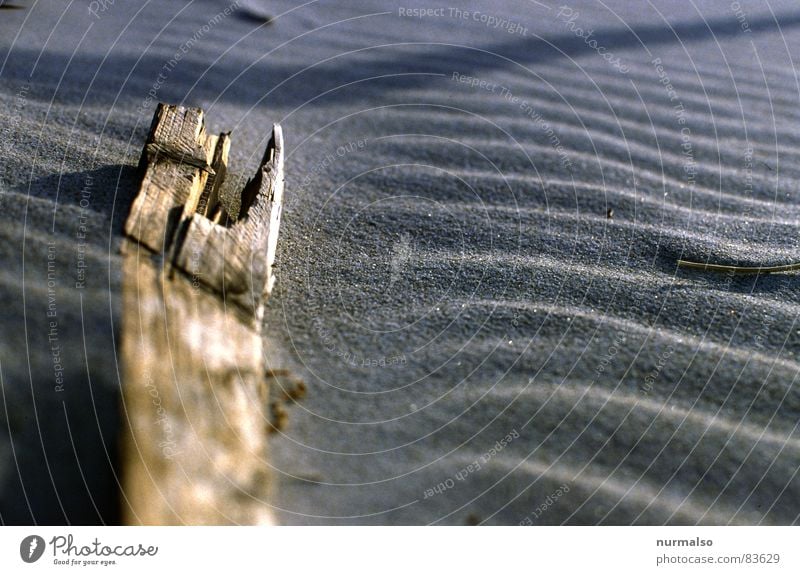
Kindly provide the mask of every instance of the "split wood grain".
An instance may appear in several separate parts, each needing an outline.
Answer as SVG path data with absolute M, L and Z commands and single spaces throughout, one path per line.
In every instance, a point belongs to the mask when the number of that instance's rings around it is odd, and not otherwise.
M 276 125 L 258 171 L 242 191 L 241 211 L 236 217 L 226 213 L 220 202 L 220 189 L 227 171 L 227 158 L 231 143 L 229 134 L 207 135 L 201 109 L 159 104 L 140 161 L 141 185 L 125 224 L 122 353 L 123 421 L 127 423 L 121 448 L 124 523 L 149 525 L 262 524 L 273 522 L 267 503 L 270 487 L 266 437 L 269 429 L 268 397 L 261 326 L 264 301 L 275 282 L 271 270 L 276 251 L 284 178 L 284 148 L 281 128 Z

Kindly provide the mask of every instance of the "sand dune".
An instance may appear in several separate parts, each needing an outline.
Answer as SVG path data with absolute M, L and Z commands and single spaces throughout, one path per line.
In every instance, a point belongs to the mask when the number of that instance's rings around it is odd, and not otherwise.
M 267 311 L 272 366 L 290 368 L 309 387 L 308 399 L 290 408 L 290 426 L 271 441 L 276 517 L 281 523 L 408 524 L 483 522 L 489 524 L 791 524 L 800 521 L 799 291 L 797 274 L 734 278 L 675 269 L 677 258 L 755 265 L 797 261 L 800 223 L 797 49 L 800 43 L 796 5 L 788 1 L 747 3 L 747 32 L 726 2 L 572 2 L 580 26 L 628 67 L 626 74 L 614 67 L 558 17 L 560 3 L 473 2 L 468 9 L 521 23 L 524 34 L 446 16 L 418 19 L 399 16 L 397 3 L 366 1 L 339 3 L 246 2 L 180 51 L 228 2 L 201 0 L 190 3 L 118 2 L 96 18 L 69 1 L 43 2 L 3 15 L 0 77 L 3 168 L 1 185 L 0 356 L 0 522 L 9 523 L 115 522 L 116 344 L 119 322 L 119 243 L 122 223 L 135 188 L 135 166 L 154 103 L 146 100 L 167 60 L 181 52 L 180 62 L 155 89 L 155 99 L 205 107 L 211 131 L 233 129 L 232 173 L 251 173 L 273 122 L 281 122 L 287 141 L 286 199 L 275 294 Z M 68 390 L 56 392 L 48 331 L 48 257 L 55 253 L 58 324 Z M 73 287 L 79 248 L 92 270 L 84 290 Z M 76 235 L 81 217 L 90 228 L 84 246 Z M 541 507 L 564 484 L 570 490 Z M 513 432 L 514 438 L 497 451 L 496 443 Z M 667 82 L 652 62 L 660 58 Z M 89 209 L 80 204 L 89 185 Z M 481 469 L 460 473 L 477 460 Z

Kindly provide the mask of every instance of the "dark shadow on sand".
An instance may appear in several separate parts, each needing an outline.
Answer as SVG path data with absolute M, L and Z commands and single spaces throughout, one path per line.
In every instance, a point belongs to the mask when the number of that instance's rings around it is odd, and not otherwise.
M 567 30 L 562 33 L 541 37 L 518 37 L 488 45 L 466 46 L 426 43 L 372 48 L 340 56 L 303 70 L 302 66 L 290 67 L 264 58 L 255 63 L 233 51 L 211 68 L 212 60 L 200 60 L 196 54 L 189 53 L 167 76 L 157 95 L 158 100 L 206 106 L 217 99 L 245 106 L 278 104 L 293 108 L 313 101 L 314 107 L 343 102 L 383 102 L 389 94 L 421 87 L 437 80 L 431 74 L 450 76 L 454 72 L 476 75 L 500 69 L 521 70 L 515 63 L 530 66 L 581 55 L 591 50 L 582 38 Z M 3 75 L 5 80 L 27 81 L 34 62 L 39 60 L 32 80 L 46 89 L 30 91 L 29 97 L 49 101 L 53 98 L 62 103 L 112 103 L 120 93 L 123 103 L 129 98 L 138 104 L 144 100 L 165 63 L 163 56 L 146 52 L 138 59 L 128 55 L 113 55 L 62 54 L 15 48 Z M 642 46 L 652 48 L 662 45 L 707 42 L 733 37 L 742 32 L 736 18 L 720 18 L 699 22 L 677 22 L 670 27 L 664 23 L 629 28 L 624 26 L 594 30 L 592 38 L 611 52 Z M 748 22 L 753 35 L 778 30 L 778 25 L 771 18 L 755 17 Z M 236 36 L 249 33 L 250 18 L 245 15 L 225 24 L 225 33 Z M 800 14 L 783 14 L 776 17 L 781 29 L 800 26 Z M 280 20 L 257 31 L 264 39 L 266 52 L 271 46 L 270 31 L 280 26 Z M 65 68 L 67 72 L 56 93 L 57 82 Z M 183 86 L 194 86 L 187 91 Z

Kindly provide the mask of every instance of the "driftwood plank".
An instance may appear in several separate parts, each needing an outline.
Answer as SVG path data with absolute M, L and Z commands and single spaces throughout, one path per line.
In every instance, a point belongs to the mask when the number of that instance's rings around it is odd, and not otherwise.
M 226 172 L 230 135 L 206 135 L 202 110 L 159 104 L 141 160 L 142 183 L 125 225 L 122 349 L 123 420 L 128 424 L 122 445 L 123 519 L 127 524 L 262 524 L 272 522 L 266 501 L 269 494 L 266 436 L 270 428 L 261 327 L 263 303 L 273 284 L 271 268 L 275 254 L 283 188 L 283 144 L 281 128 L 276 125 L 257 173 L 242 192 L 242 207 L 237 217 L 224 213 L 218 194 Z

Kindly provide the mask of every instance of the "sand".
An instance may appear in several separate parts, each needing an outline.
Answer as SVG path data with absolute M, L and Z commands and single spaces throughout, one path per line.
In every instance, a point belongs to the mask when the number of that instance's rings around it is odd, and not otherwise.
M 646 2 L 473 2 L 461 14 L 432 4 L 241 2 L 225 17 L 226 1 L 116 2 L 91 15 L 85 2 L 25 2 L 27 9 L 1 12 L 0 123 L 2 128 L 0 338 L 0 519 L 4 523 L 96 523 L 117 521 L 114 461 L 117 429 L 120 228 L 135 189 L 134 168 L 156 100 L 202 106 L 213 131 L 234 130 L 232 170 L 242 177 L 256 166 L 273 121 L 282 123 L 288 146 L 286 196 L 275 291 L 267 312 L 271 366 L 289 368 L 308 386 L 308 397 L 290 410 L 289 426 L 271 441 L 277 521 L 290 524 L 790 524 L 800 519 L 800 399 L 795 379 L 800 365 L 798 276 L 736 277 L 675 269 L 677 258 L 740 264 L 778 264 L 798 260 L 798 81 L 794 65 L 800 40 L 794 3 Z

